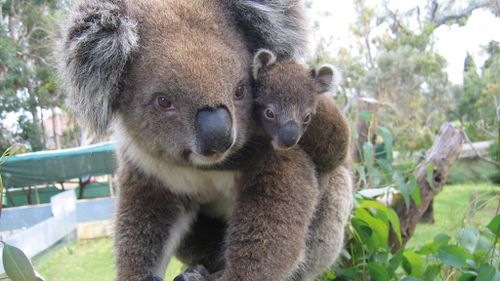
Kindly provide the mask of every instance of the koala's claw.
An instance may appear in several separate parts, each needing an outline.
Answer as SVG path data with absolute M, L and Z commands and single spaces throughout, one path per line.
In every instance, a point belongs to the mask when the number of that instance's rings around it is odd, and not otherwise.
M 198 266 L 192 266 L 188 268 L 185 272 L 175 277 L 174 281 L 209 281 L 213 280 L 211 277 L 210 273 L 208 271 L 205 267 L 201 265 L 196 265 Z

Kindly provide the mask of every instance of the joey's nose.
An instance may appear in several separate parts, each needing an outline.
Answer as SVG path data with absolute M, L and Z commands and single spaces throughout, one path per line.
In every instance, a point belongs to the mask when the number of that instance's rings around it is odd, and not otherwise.
M 293 146 L 298 143 L 299 137 L 299 129 L 298 125 L 294 122 L 290 121 L 284 125 L 281 130 L 279 136 L 281 144 L 286 147 L 289 148 Z
M 218 107 L 214 109 L 209 108 L 199 111 L 196 116 L 195 126 L 199 152 L 200 153 L 205 156 L 210 156 L 227 151 L 231 146 L 233 142 L 232 129 L 232 123 L 230 115 L 228 111 L 225 107 Z

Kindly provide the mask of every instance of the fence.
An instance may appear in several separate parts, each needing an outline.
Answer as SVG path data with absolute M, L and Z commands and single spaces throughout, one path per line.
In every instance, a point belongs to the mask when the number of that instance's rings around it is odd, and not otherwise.
M 79 223 L 83 223 L 95 221 L 102 221 L 111 219 L 115 202 L 115 198 L 106 198 L 83 200 L 77 201 L 74 190 L 70 190 L 51 197 L 51 204 L 4 209 L 0 221 L 0 232 L 15 231 L 13 235 L 4 240 L 6 243 L 19 248 L 30 258 L 49 248 L 64 238 L 76 235 Z M 0 274 L 4 272 L 2 257 L 0 257 Z

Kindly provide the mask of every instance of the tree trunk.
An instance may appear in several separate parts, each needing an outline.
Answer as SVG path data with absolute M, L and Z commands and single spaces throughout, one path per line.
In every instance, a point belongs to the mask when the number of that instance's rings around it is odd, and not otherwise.
M 357 107 L 356 128 L 358 136 L 357 141 L 353 143 L 352 153 L 354 161 L 360 163 L 363 159 L 363 155 L 362 153 L 364 144 L 369 141 L 373 144 L 375 143 L 377 126 L 378 116 L 379 103 L 377 100 L 370 98 L 359 98 L 357 101 Z
M 440 133 L 431 149 L 428 153 L 426 158 L 417 168 L 414 174 L 418 185 L 420 187 L 422 204 L 418 208 L 412 200 L 409 208 L 404 204 L 398 204 L 395 208 L 400 220 L 403 245 L 401 245 L 394 235 L 391 235 L 390 243 L 392 251 L 395 252 L 405 245 L 412 236 L 415 230 L 417 224 L 422 217 L 434 198 L 442 189 L 448 178 L 448 171 L 452 164 L 459 157 L 463 142 L 463 136 L 461 132 L 450 124 L 446 123 L 441 129 Z M 430 183 L 428 180 L 428 169 L 433 168 L 429 176 Z

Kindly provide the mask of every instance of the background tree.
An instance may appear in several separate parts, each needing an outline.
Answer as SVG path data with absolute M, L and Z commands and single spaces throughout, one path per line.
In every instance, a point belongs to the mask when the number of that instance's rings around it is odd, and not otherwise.
M 355 0 L 354 4 L 358 17 L 351 29 L 358 42 L 357 48 L 341 49 L 336 56 L 326 55 L 325 46 L 332 43 L 325 40 L 319 40 L 319 46 L 313 60 L 328 61 L 340 66 L 343 73 L 344 83 L 338 98 L 347 111 L 358 97 L 368 96 L 379 100 L 381 107 L 378 117 L 379 123 L 391 129 L 396 137 L 396 149 L 402 151 L 412 151 L 423 150 L 430 147 L 433 135 L 437 133 L 444 121 L 456 119 L 456 104 L 453 97 L 461 95 L 462 88 L 451 85 L 445 72 L 446 61 L 434 48 L 434 31 L 441 26 L 455 24 L 464 25 L 474 10 L 482 8 L 489 9 L 498 15 L 498 7 L 496 1 L 429 1 L 423 6 L 416 5 L 411 10 L 399 11 L 391 1 L 378 1 L 382 4 L 375 8 L 370 6 L 366 0 Z M 477 119 L 484 120 L 484 114 Z M 493 109 L 490 100 L 489 110 Z M 477 86 L 468 83 L 472 88 Z
M 0 100 L 0 117 L 4 118 L 6 113 L 13 112 L 26 112 L 17 120 L 20 131 L 19 135 L 31 144 L 34 150 L 43 149 L 45 141 L 42 136 L 43 128 L 43 110 L 58 106 L 62 103 L 63 96 L 61 92 L 57 91 L 56 84 L 55 68 L 51 55 L 52 45 L 50 41 L 51 33 L 56 30 L 55 23 L 57 12 L 61 5 L 60 1 L 54 0 L 6 0 L 1 2 L 0 13 L 1 17 L 0 26 L 0 90 L 2 94 Z

